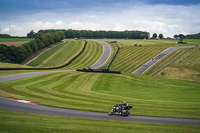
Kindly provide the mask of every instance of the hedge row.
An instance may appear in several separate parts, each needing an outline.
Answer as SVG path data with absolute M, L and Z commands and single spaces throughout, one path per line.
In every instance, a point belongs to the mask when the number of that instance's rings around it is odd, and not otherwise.
M 0 44 L 0 62 L 13 63 L 19 64 L 20 63 L 30 55 L 35 52 L 43 48 L 48 47 L 48 46 L 57 42 L 59 42 L 65 38 L 65 35 L 63 31 L 57 31 L 53 32 L 48 32 L 44 34 L 39 32 L 34 40 L 26 43 L 18 47 L 11 45 L 13 46 L 9 46 L 2 44 Z

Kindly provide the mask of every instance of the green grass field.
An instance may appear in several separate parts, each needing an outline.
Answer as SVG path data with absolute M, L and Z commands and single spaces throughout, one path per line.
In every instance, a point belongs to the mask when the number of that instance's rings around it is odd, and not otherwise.
M 198 88 L 200 88 L 200 84 L 196 82 L 181 81 L 171 80 L 165 80 L 154 78 L 149 78 L 149 76 L 135 75 L 130 74 L 126 76 L 124 75 L 102 74 L 94 73 L 68 72 L 64 72 L 62 73 L 54 73 L 28 78 L 22 79 L 10 82 L 0 83 L 1 88 L 0 92 L 3 93 L 4 97 L 10 97 L 27 100 L 33 101 L 38 103 L 42 105 L 59 107 L 64 108 L 69 108 L 81 110 L 86 110 L 100 112 L 108 112 L 112 107 L 115 103 L 120 103 L 125 99 L 133 108 L 131 114 L 138 115 L 155 116 L 170 117 L 187 118 L 191 118 L 200 119 L 200 96 Z
M 10 70 L 11 71 L 5 70 L 0 70 L 0 76 L 12 75 L 13 74 L 22 73 L 33 72 L 35 71 L 21 70 L 16 70 L 12 71 Z M 0 68 L 30 68 L 30 66 L 26 66 L 17 64 L 7 63 L 0 63 Z
M 80 49 L 81 49 L 82 45 L 83 45 L 81 40 L 74 40 L 70 39 L 72 40 L 67 40 L 67 42 L 49 50 L 41 55 L 33 61 L 28 64 L 29 66 L 38 67 L 52 67 L 61 65 L 67 62 L 68 62 L 76 52 Z
M 112 70 L 116 71 L 120 71 L 123 73 L 130 73 L 132 72 L 148 61 L 154 57 L 158 54 L 165 49 L 169 47 L 177 46 L 190 45 L 200 45 L 200 40 L 184 40 L 188 43 L 186 44 L 176 44 L 177 40 L 125 40 L 121 39 L 123 40 L 115 40 L 118 42 L 115 44 L 110 44 L 111 46 L 116 45 L 122 48 L 120 50 L 113 62 L 110 68 Z M 169 61 L 174 58 L 184 50 L 186 49 L 180 49 L 173 52 L 162 60 L 160 61 L 156 64 L 144 74 L 150 74 L 159 68 L 164 65 Z M 141 47 L 135 47 L 134 45 L 135 43 L 139 45 L 139 44 L 143 46 Z M 197 61 L 200 59 L 197 54 L 197 56 L 193 58 L 197 58 L 196 61 Z M 112 40 L 103 40 L 109 42 Z M 200 70 L 198 66 L 196 68 Z M 194 66 L 196 65 L 193 62 Z
M 110 68 L 112 70 L 123 72 L 120 74 L 85 73 L 79 72 L 69 72 L 53 73 L 2 83 L 0 83 L 0 93 L 5 97 L 10 97 L 27 100 L 39 103 L 41 105 L 75 109 L 107 113 L 115 103 L 120 103 L 125 100 L 134 107 L 131 110 L 131 115 L 138 115 L 164 117 L 185 118 L 200 119 L 200 95 L 199 91 L 200 85 L 197 79 L 200 71 L 200 57 L 199 50 L 192 50 L 187 53 L 178 60 L 159 73 L 152 77 L 145 75 L 138 75 L 130 74 L 131 72 L 166 48 L 179 45 L 175 43 L 178 40 L 117 40 L 117 44 L 110 44 L 112 49 L 112 56 L 119 45 L 121 48 Z M 83 132 L 163 132 L 200 132 L 199 126 L 191 126 L 171 124 L 159 124 L 117 121 L 67 117 L 53 116 L 13 112 L 0 110 L 0 130 L 3 132 L 14 132 L 19 130 L 22 132 Z M 84 68 L 93 64 L 100 58 L 103 50 L 101 45 L 88 39 L 88 44 L 84 52 L 68 66 L 61 69 L 66 69 L 70 70 L 80 68 Z M 183 49 L 173 52 L 146 73 L 147 74 L 161 66 L 179 54 Z M 78 48 L 70 55 L 74 56 L 81 47 L 74 47 L 79 44 L 73 40 L 68 40 L 68 43 L 76 44 L 68 49 Z M 183 40 L 188 42 L 187 46 L 200 44 L 200 40 Z M 29 71 L 0 71 L 0 75 L 24 72 Z M 50 56 L 59 51 L 63 51 L 62 46 L 48 55 Z M 134 43 L 142 44 L 142 47 L 134 47 Z M 69 53 L 59 52 L 58 54 L 66 55 Z M 0 66 L 7 66 L 3 62 Z M 42 58 L 48 59 L 48 56 Z M 165 79 L 167 78 L 176 78 L 174 79 Z M 183 80 L 175 80 L 177 79 L 185 79 Z M 110 40 L 105 40 L 109 43 Z M 53 57 L 48 60 L 53 60 Z
M 148 70 L 143 74 L 150 75 L 151 74 L 159 68 L 163 66 L 172 60 L 187 49 L 184 48 L 183 49 L 179 49 L 172 52 L 168 55 L 163 58 L 163 59 L 158 62 Z
M 155 76 L 168 78 L 175 79 L 189 80 L 196 81 L 200 82 L 200 50 L 196 48 L 190 50 L 180 58 L 176 61 L 157 74 Z
M 18 64 L 6 63 L 1 63 L 0 61 L 0 68 L 32 68 L 30 66 L 26 66 Z
M 81 51 L 83 47 L 85 42 L 80 40 L 74 40 L 70 39 L 72 40 L 67 40 L 67 42 L 66 44 L 62 44 L 46 52 L 33 61 L 29 64 L 30 66 L 41 67 L 49 67 L 58 66 L 66 63 L 70 60 Z M 71 69 L 69 70 L 76 69 L 80 69 L 84 68 L 93 64 L 101 57 L 103 50 L 101 45 L 96 42 L 90 41 L 91 40 L 87 40 L 87 44 L 84 52 L 75 60 L 68 66 L 61 69 Z
M 111 66 L 110 65 L 110 70 L 116 71 L 120 71 L 123 73 L 130 73 L 137 69 L 138 68 L 146 62 L 151 59 L 162 51 L 170 46 L 176 44 L 172 41 L 171 40 L 165 41 L 164 45 L 163 42 L 163 40 L 125 40 L 121 39 L 123 40 L 117 40 L 117 41 L 116 45 L 115 43 L 110 44 L 111 46 L 116 47 L 120 47 L 120 51 L 118 53 Z M 135 47 L 134 45 L 135 43 L 143 45 L 141 46 L 143 47 Z M 107 42 L 110 42 L 112 40 L 107 40 Z
M 35 39 L 29 38 L 0 38 L 0 42 L 27 42 Z
M 54 116 L 25 113 L 15 112 L 0 110 L 0 132 L 11 132 L 13 133 L 18 132 L 23 133 L 32 132 L 55 133 L 55 132 L 64 133 L 84 133 L 119 133 L 125 132 L 128 133 L 134 133 L 132 132 L 141 133 L 146 133 L 144 132 L 153 133 L 167 133 L 171 132 L 182 133 L 199 133 L 200 129 L 200 127 L 198 126 L 183 125 L 163 124 L 151 123 L 133 122 L 117 121 L 113 120 L 93 119 L 80 118 L 72 117 Z
M 71 70 L 78 69 L 82 69 L 88 67 L 86 66 L 91 66 L 93 64 L 97 61 L 98 61 L 101 56 L 103 52 L 103 48 L 102 45 L 94 41 L 88 40 L 87 39 L 87 44 L 84 52 L 75 60 L 68 66 L 65 66 L 67 67 L 61 69 L 65 69 Z

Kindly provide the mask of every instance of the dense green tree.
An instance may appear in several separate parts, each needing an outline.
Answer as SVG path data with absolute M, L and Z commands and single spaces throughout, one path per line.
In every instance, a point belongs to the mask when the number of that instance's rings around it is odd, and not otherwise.
M 185 39 L 187 37 L 185 35 L 181 34 L 179 34 L 178 37 L 182 39 Z
M 21 63 L 27 56 L 27 52 L 25 48 L 23 47 L 16 47 L 15 54 L 14 52 L 15 60 L 16 63 Z
M 47 44 L 50 45 L 50 44 L 54 44 L 55 42 L 55 35 L 54 37 L 53 33 L 47 33 L 46 35 L 48 42 Z
M 200 33 L 196 34 L 192 34 L 186 35 L 186 38 L 189 39 L 200 39 Z
M 64 39 L 65 39 L 65 33 L 63 31 L 59 31 L 56 33 L 58 33 L 60 37 L 60 41 Z
M 164 38 L 163 34 L 159 34 L 159 39 L 164 39 Z
M 11 35 L 7 34 L 0 34 L 0 38 L 11 38 Z
M 158 38 L 157 37 L 157 34 L 155 32 L 152 37 L 154 39 Z
M 65 38 L 65 34 L 64 31 L 56 30 L 42 30 L 37 33 L 37 34 L 32 31 L 31 32 L 27 34 L 30 38 L 33 34 L 35 35 L 35 39 L 32 41 L 26 43 L 18 47 L 14 46 L 7 46 L 3 44 L 0 44 L 0 62 L 18 63 L 20 63 L 28 56 L 34 52 L 56 42 L 59 42 Z
M 35 40 L 39 50 L 40 49 L 41 49 L 45 47 L 44 43 L 38 38 L 35 39 Z
M 27 37 L 30 38 L 35 38 L 36 37 L 36 33 L 32 30 L 28 33 L 27 32 Z
M 0 62 L 5 62 L 5 58 L 4 55 L 0 53 Z
M 54 34 L 55 40 L 54 38 L 55 42 L 59 42 L 61 39 L 60 34 L 59 36 L 58 32 L 55 32 Z
M 178 37 L 178 35 L 175 34 L 174 37 L 176 40 Z
M 140 39 L 143 39 L 147 38 L 146 34 L 140 34 Z
M 25 48 L 27 52 L 27 56 L 31 55 L 33 52 L 33 50 L 31 48 L 30 43 L 25 43 L 27 44 L 22 44 L 24 45 L 20 46 Z
M 38 46 L 35 40 L 31 41 L 30 40 L 29 44 L 33 52 L 36 52 L 38 50 Z
M 48 46 L 49 44 L 47 36 L 45 34 L 41 36 L 41 39 L 45 46 Z

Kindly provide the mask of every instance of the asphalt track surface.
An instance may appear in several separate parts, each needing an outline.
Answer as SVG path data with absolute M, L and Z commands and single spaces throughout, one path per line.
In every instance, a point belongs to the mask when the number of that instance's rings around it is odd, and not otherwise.
M 109 58 L 111 54 L 111 49 L 109 45 L 110 44 L 108 44 L 105 42 L 96 40 L 92 40 L 97 42 L 100 43 L 103 47 L 103 53 L 99 60 L 94 64 L 89 67 L 92 69 L 99 69 L 105 62 L 106 64 L 106 62 Z
M 46 71 L 38 72 L 24 73 L 12 75 L 6 76 L 0 76 L 0 83 L 3 82 L 5 82 L 15 80 L 24 78 L 28 77 L 32 77 L 33 76 L 45 74 L 50 73 L 59 72 L 74 71 L 76 70 L 63 70 L 61 71 Z
M 130 121 L 141 122 L 160 123 L 176 124 L 195 125 L 200 125 L 200 120 L 188 119 L 184 119 L 168 118 L 154 117 L 136 116 L 130 116 L 126 117 L 118 116 L 109 116 L 109 115 L 105 113 L 101 113 L 82 111 L 66 109 L 51 107 L 44 106 L 38 105 L 34 105 L 25 103 L 21 103 L 16 101 L 14 101 L 4 98 L 0 97 L 0 108 L 1 110 L 5 110 L 21 112 L 33 113 L 38 114 L 53 115 L 60 116 L 79 117 L 87 118 L 100 119 L 108 119 L 113 120 Z
M 155 64 L 167 55 L 175 50 L 182 48 L 186 48 L 195 47 L 193 46 L 178 46 L 174 47 L 171 47 L 166 49 L 159 54 L 155 57 L 144 64 L 140 67 L 131 73 L 134 74 L 142 74 L 149 69 Z

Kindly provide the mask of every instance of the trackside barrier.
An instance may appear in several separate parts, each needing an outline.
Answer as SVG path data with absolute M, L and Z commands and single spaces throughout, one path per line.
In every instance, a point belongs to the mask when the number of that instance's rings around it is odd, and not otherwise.
M 65 67 L 69 65 L 79 56 L 83 53 L 86 47 L 87 43 L 86 39 L 85 41 L 84 39 L 85 43 L 83 49 L 81 50 L 79 54 L 74 57 L 67 63 L 63 65 L 56 67 L 42 68 L 0 68 L 0 70 L 48 70 L 57 69 Z
M 117 54 L 120 49 L 120 47 L 118 47 L 118 48 L 111 60 L 107 66 L 107 69 L 109 69 L 109 68 Z
M 121 74 L 121 72 L 117 71 L 110 71 L 107 69 L 77 69 L 76 71 L 86 72 L 90 72 L 101 73 L 110 73 Z
M 162 70 L 166 67 L 174 62 L 188 51 L 197 47 L 191 47 L 193 48 L 189 48 L 184 51 L 181 53 L 176 57 L 168 63 L 163 66 L 155 71 L 151 74 L 149 75 L 151 76 L 155 75 L 157 73 Z

